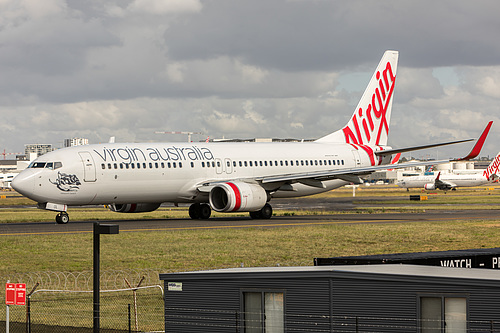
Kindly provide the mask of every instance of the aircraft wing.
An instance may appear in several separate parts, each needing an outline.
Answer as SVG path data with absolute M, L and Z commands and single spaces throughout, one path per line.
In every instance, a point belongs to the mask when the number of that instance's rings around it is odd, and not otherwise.
M 321 188 L 325 187 L 322 181 L 335 179 L 339 179 L 356 184 L 360 184 L 364 182 L 360 177 L 376 171 L 392 169 L 396 169 L 433 164 L 441 164 L 453 161 L 466 160 L 474 158 L 479 154 L 492 124 L 490 121 L 472 149 L 465 157 L 457 159 L 448 159 L 428 161 L 421 161 L 402 163 L 348 168 L 310 172 L 305 172 L 268 176 L 258 177 L 250 179 L 239 179 L 237 180 L 248 182 L 255 182 L 263 185 L 270 184 L 268 185 L 276 184 L 279 188 L 285 184 L 300 183 L 311 186 Z M 449 142 L 442 144 L 436 144 L 399 149 L 395 149 L 378 152 L 379 155 L 394 154 L 404 151 L 409 151 L 422 149 L 456 143 L 465 142 L 471 140 L 460 140 L 462 141 Z M 218 183 L 222 183 L 228 181 L 233 181 L 236 179 L 226 179 L 228 180 L 206 181 L 198 184 L 196 187 L 198 191 L 207 193 Z
M 347 169 L 329 170 L 304 173 L 298 173 L 257 178 L 256 180 L 263 184 L 285 182 L 298 182 L 317 187 L 323 187 L 322 180 L 339 179 L 358 184 L 362 183 L 361 175 L 366 175 L 379 170 L 398 169 L 416 166 L 428 165 L 429 163 L 436 164 L 440 164 L 447 163 L 451 161 L 459 161 L 472 159 L 478 156 L 485 141 L 493 121 L 490 121 L 478 139 L 469 154 L 462 158 L 456 159 L 448 159 L 442 160 L 410 162 L 397 164 L 390 164 L 374 166 L 356 167 Z M 375 154 L 384 155 L 410 151 L 463 142 L 472 140 L 462 140 L 458 141 L 436 144 L 399 149 L 394 149 L 376 152 Z
M 446 191 L 446 190 L 450 190 L 457 187 L 457 185 L 451 182 L 437 179 L 435 181 L 435 187 L 438 189 Z

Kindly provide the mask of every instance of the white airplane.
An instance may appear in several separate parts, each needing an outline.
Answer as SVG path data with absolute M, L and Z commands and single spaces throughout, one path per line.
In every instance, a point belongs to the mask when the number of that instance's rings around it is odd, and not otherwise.
M 426 190 L 435 190 L 437 189 L 446 191 L 451 190 L 456 190 L 457 187 L 469 187 L 485 185 L 498 179 L 498 175 L 500 164 L 500 153 L 498 153 L 494 160 L 490 164 L 487 169 L 478 172 L 473 174 L 442 174 L 439 172 L 437 176 L 430 175 L 424 176 L 413 176 L 405 177 L 401 180 L 397 182 L 397 186 L 404 188 L 423 188 Z
M 221 212 L 249 212 L 252 218 L 271 218 L 273 209 L 268 202 L 273 198 L 305 196 L 327 191 L 352 183 L 362 183 L 360 176 L 367 175 L 374 171 L 394 168 L 392 156 L 404 152 L 469 141 L 465 140 L 392 150 L 387 144 L 398 58 L 398 51 L 386 51 L 383 56 L 350 120 L 343 128 L 312 142 L 282 143 L 112 143 L 65 148 L 41 156 L 15 178 L 11 186 L 20 193 L 38 202 L 38 207 L 59 212 L 55 222 L 68 223 L 67 206 L 106 204 L 112 211 L 125 213 L 154 211 L 163 203 L 191 203 L 189 214 L 191 218 L 209 219 L 212 209 Z M 490 122 L 472 150 L 464 159 L 474 158 L 480 151 L 491 126 Z M 397 165 L 401 167 L 424 164 L 415 162 Z M 451 160 L 435 161 L 443 164 Z
M 11 183 L 12 181 L 18 173 L 2 173 L 4 172 L 0 173 L 0 188 L 11 188 Z

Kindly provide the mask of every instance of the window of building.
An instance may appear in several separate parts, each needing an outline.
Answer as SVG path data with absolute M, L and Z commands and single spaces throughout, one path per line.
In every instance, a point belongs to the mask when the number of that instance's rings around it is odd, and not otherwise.
M 284 333 L 284 294 L 281 292 L 243 292 L 244 332 L 249 333 Z
M 431 296 L 430 296 L 428 297 L 420 297 L 420 316 L 421 328 L 420 333 L 449 333 L 454 332 L 458 333 L 467 332 L 467 299 L 464 297 Z

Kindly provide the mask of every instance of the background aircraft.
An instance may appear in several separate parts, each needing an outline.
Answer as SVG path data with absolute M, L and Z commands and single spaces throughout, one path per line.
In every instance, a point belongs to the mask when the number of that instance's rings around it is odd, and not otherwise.
M 435 190 L 437 189 L 446 191 L 451 190 L 456 190 L 457 187 L 468 187 L 479 186 L 487 184 L 497 180 L 500 163 L 500 152 L 485 170 L 480 170 L 476 173 L 470 174 L 444 174 L 439 172 L 437 176 L 432 175 L 422 176 L 413 176 L 405 177 L 401 180 L 397 182 L 397 186 L 405 188 L 423 188 L 427 190 Z

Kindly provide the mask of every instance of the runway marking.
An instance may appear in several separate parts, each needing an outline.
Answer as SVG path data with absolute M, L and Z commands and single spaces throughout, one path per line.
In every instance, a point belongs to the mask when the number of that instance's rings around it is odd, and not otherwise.
M 371 223 L 373 224 L 378 223 L 385 223 L 389 222 L 393 223 L 402 222 L 425 222 L 430 220 L 418 220 L 412 221 L 404 219 L 387 219 L 383 220 L 354 220 L 332 221 L 320 221 L 308 222 L 288 223 L 266 224 L 225 225 L 203 226 L 181 227 L 150 228 L 125 229 L 121 229 L 120 232 L 130 232 L 153 231 L 162 231 L 185 230 L 210 229 L 227 229 L 238 228 L 261 227 L 279 227 L 296 226 L 319 225 L 344 224 Z M 75 231 L 63 231 L 41 232 L 6 233 L 0 234 L 0 236 L 18 235 L 22 236 L 33 235 L 70 234 L 86 234 L 93 233 L 93 230 L 77 230 Z
M 121 232 L 134 232 L 157 231 L 193 230 L 198 230 L 247 228 L 254 227 L 288 227 L 299 226 L 322 225 L 347 224 L 371 224 L 396 223 L 405 222 L 409 223 L 422 222 L 437 222 L 442 221 L 465 220 L 497 219 L 498 218 L 487 215 L 489 216 L 476 216 L 473 218 L 468 216 L 464 218 L 458 216 L 438 217 L 435 218 L 431 216 L 415 216 L 415 219 L 402 219 L 360 220 L 329 220 L 319 219 L 314 221 L 290 223 L 249 224 L 235 225 L 220 225 L 198 226 L 175 227 L 137 228 L 122 229 Z M 68 234 L 88 234 L 93 232 L 92 228 L 89 230 L 77 230 L 73 231 L 69 230 L 59 231 L 35 232 L 22 232 L 0 233 L 0 236 L 18 235 L 18 236 L 41 235 Z M 118 220 L 114 221 L 106 221 L 106 223 L 113 223 L 117 224 L 121 222 Z M 122 225 L 122 228 L 126 228 L 126 225 Z M 89 225 L 94 222 L 88 221 Z

